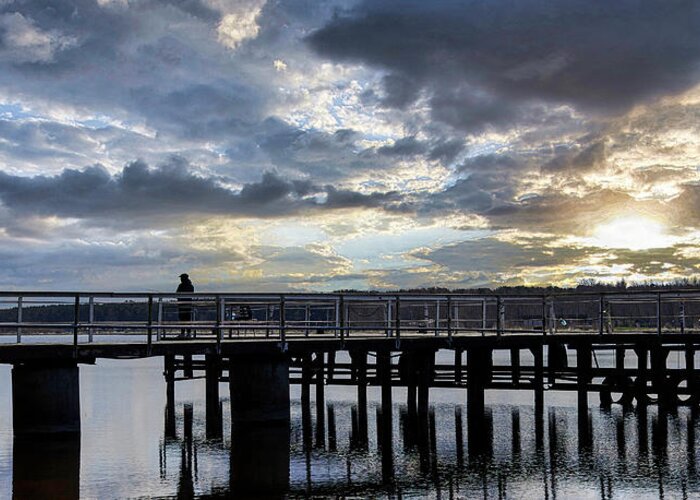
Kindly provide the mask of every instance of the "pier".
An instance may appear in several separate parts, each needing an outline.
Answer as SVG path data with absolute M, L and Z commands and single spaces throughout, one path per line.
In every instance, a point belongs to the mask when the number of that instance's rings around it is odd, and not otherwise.
M 175 386 L 184 380 L 206 378 L 206 431 L 213 439 L 222 434 L 221 383 L 227 384 L 231 402 L 231 424 L 239 447 L 252 439 L 279 463 L 274 476 L 257 477 L 263 466 L 242 458 L 235 468 L 245 479 L 241 487 L 283 489 L 288 477 L 290 384 L 300 385 L 303 421 L 311 422 L 311 394 L 314 398 L 317 440 L 328 434 L 329 445 L 335 416 L 324 402 L 327 385 L 354 386 L 358 398 L 352 424 L 357 444 L 367 443 L 368 414 L 367 387 L 381 387 L 381 404 L 377 416 L 379 441 L 391 435 L 393 388 L 404 387 L 408 422 L 417 422 L 416 429 L 429 429 L 431 388 L 461 388 L 467 404 L 467 441 L 471 450 L 488 449 L 490 430 L 484 393 L 488 390 L 530 391 L 538 423 L 544 419 L 544 397 L 549 390 L 577 393 L 580 442 L 585 446 L 589 432 L 590 395 L 605 409 L 617 404 L 643 412 L 648 405 L 657 405 L 660 412 L 687 405 L 695 410 L 700 404 L 700 376 L 696 354 L 700 346 L 700 290 L 676 291 L 541 295 L 373 294 L 138 294 L 55 292 L 3 292 L 0 296 L 0 363 L 13 364 L 13 429 L 17 440 L 39 436 L 77 435 L 80 431 L 79 366 L 102 358 L 123 359 L 162 356 L 167 397 L 166 434 L 175 434 Z M 195 314 L 192 322 L 177 321 L 179 307 L 191 307 Z M 535 438 L 540 438 L 544 427 L 535 424 Z

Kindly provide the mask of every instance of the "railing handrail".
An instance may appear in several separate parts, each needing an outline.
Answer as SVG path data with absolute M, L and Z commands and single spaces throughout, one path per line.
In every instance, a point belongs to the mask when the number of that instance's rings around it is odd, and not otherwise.
M 372 291 L 362 292 L 357 291 L 347 292 L 235 292 L 218 291 L 185 293 L 172 292 L 132 291 L 123 292 L 78 290 L 70 291 L 65 290 L 57 291 L 23 290 L 0 290 L 0 297 L 38 297 L 45 298 L 54 297 L 73 298 L 77 295 L 84 297 L 107 298 L 146 298 L 150 296 L 157 298 L 195 297 L 248 298 L 277 298 L 281 297 L 298 299 L 309 298 L 316 299 L 344 297 L 375 299 L 393 299 L 397 297 L 404 299 L 433 299 L 437 298 L 458 297 L 466 300 L 501 299 L 541 300 L 542 297 L 597 297 L 601 295 L 613 298 L 638 297 L 643 296 L 655 297 L 659 294 L 665 296 L 677 296 L 696 295 L 700 300 L 700 288 L 686 289 L 626 290 L 577 291 L 573 290 L 557 291 L 539 291 L 531 293 L 505 293 L 495 292 L 485 293 L 451 292 L 428 293 L 424 292 L 376 292 Z
M 314 328 L 344 339 L 361 332 L 379 332 L 398 341 L 405 334 L 431 332 L 434 336 L 472 333 L 500 335 L 519 332 L 545 335 L 556 332 L 558 320 L 569 320 L 568 331 L 604 334 L 613 333 L 614 327 L 629 328 L 630 320 L 641 334 L 653 327 L 655 333 L 662 334 L 680 326 L 682 332 L 697 331 L 693 318 L 700 315 L 686 314 L 686 306 L 700 302 L 700 289 L 649 290 L 516 294 L 485 293 L 347 292 L 318 293 L 298 292 L 195 292 L 191 293 L 161 292 L 20 291 L 0 291 L 1 311 L 17 310 L 16 321 L 1 321 L 0 329 L 16 329 L 17 343 L 21 343 L 22 335 L 40 334 L 39 329 L 71 329 L 76 346 L 82 332 L 87 332 L 90 343 L 96 331 L 146 332 L 149 348 L 154 340 L 161 341 L 162 334 L 176 330 L 208 329 L 215 334 L 219 350 L 226 329 L 245 328 L 264 330 L 266 337 L 274 336 L 283 342 L 301 329 L 306 337 Z M 113 318 L 95 321 L 96 308 L 115 305 L 147 306 L 147 318 L 139 319 L 127 313 L 124 321 Z M 39 321 L 24 312 L 40 305 L 73 306 L 72 319 Z M 612 313 L 626 304 L 655 304 L 655 313 L 647 313 L 637 305 L 633 315 L 621 316 Z M 564 305 L 576 302 L 597 309 L 596 313 L 574 314 Z M 250 313 L 241 317 L 242 306 L 259 313 L 261 307 L 265 307 L 265 319 L 253 318 Z M 178 322 L 163 317 L 163 306 L 177 310 Z M 539 305 L 541 313 L 530 315 L 528 308 Z M 304 320 L 295 317 L 294 312 L 305 308 Z M 525 307 L 509 317 L 506 312 L 511 308 Z M 385 310 L 383 314 L 367 313 L 373 307 Z M 414 308 L 424 306 L 424 314 L 416 314 Z M 85 305 L 89 312 L 89 320 L 83 319 Z M 554 308 L 556 303 L 564 313 L 557 315 Z M 190 317 L 183 321 L 183 306 Z M 310 316 L 311 308 L 317 312 L 315 319 Z M 673 304 L 670 314 L 668 309 L 664 304 Z M 210 320 L 212 307 L 216 312 Z M 325 311 L 322 318 L 317 311 Z

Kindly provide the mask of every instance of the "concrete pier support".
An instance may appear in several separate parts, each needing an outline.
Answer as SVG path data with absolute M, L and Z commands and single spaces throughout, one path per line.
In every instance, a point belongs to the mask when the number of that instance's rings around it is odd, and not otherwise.
M 467 370 L 468 382 L 467 395 L 468 419 L 474 416 L 478 418 L 482 417 L 484 413 L 484 394 L 486 382 L 490 381 L 492 365 L 492 353 L 490 349 L 479 347 L 474 347 L 467 350 Z
M 256 424 L 279 423 L 288 426 L 290 418 L 289 376 L 289 362 L 287 358 L 279 354 L 270 354 L 266 356 L 231 356 L 229 371 L 231 406 L 231 416 L 234 426 L 239 423 Z
M 474 347 L 467 350 L 467 423 L 468 447 L 470 456 L 484 455 L 488 450 L 491 437 L 491 427 L 490 416 L 485 410 L 485 386 L 491 380 L 492 364 L 492 350 L 484 347 Z
M 290 408 L 289 385 L 289 359 L 280 353 L 271 353 L 267 355 L 243 355 L 231 357 L 229 370 L 232 426 L 231 443 L 231 492 L 235 497 L 266 496 L 282 495 L 289 487 L 289 436 Z
M 80 434 L 80 411 L 79 372 L 77 364 L 73 362 L 56 363 L 43 362 L 35 364 L 31 363 L 14 365 L 12 372 L 13 414 L 14 437 L 30 437 L 40 435 Z

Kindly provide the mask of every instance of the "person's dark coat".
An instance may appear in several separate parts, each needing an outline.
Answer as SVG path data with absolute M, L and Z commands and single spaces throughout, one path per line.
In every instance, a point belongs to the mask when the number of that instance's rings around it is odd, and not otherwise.
M 178 304 L 178 316 L 180 321 L 192 321 L 192 313 L 191 298 L 184 298 L 182 299 L 178 299 L 179 302 L 187 302 L 187 304 Z M 178 293 L 194 293 L 194 287 L 191 281 L 187 278 L 182 280 L 178 287 L 176 291 Z

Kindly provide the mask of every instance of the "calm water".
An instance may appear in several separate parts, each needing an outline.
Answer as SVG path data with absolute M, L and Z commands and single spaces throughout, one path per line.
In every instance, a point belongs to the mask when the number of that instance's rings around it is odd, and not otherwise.
M 0 366 L 0 498 L 62 498 L 152 498 L 224 498 L 240 487 L 251 487 L 262 477 L 272 481 L 289 471 L 288 497 L 465 498 L 700 498 L 700 486 L 696 474 L 698 423 L 685 408 L 662 416 L 651 406 L 646 416 L 616 407 L 605 413 L 592 404 L 590 440 L 579 439 L 575 394 L 547 394 L 543 420 L 536 426 L 531 392 L 487 392 L 488 412 L 477 433 L 485 439 L 480 448 L 469 444 L 464 390 L 431 390 L 431 416 L 420 425 L 405 418 L 405 391 L 395 389 L 391 435 L 381 432 L 378 390 L 369 389 L 367 442 L 362 440 L 353 424 L 355 389 L 328 387 L 326 392 L 327 414 L 333 414 L 322 434 L 318 432 L 313 407 L 311 426 L 304 425 L 297 386 L 292 388 L 292 421 L 288 447 L 273 443 L 268 434 L 230 437 L 228 389 L 221 385 L 224 424 L 223 439 L 206 439 L 203 380 L 176 383 L 176 436 L 166 437 L 164 411 L 166 402 L 161 358 L 141 360 L 101 360 L 94 366 L 81 366 L 82 430 L 80 442 L 56 443 L 37 454 L 34 444 L 13 444 L 10 367 Z

